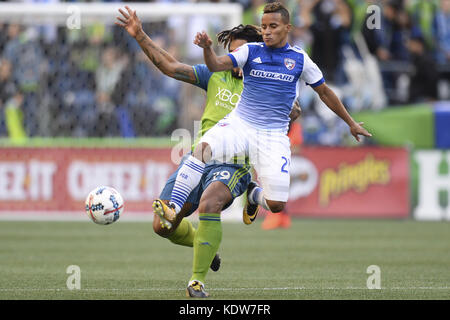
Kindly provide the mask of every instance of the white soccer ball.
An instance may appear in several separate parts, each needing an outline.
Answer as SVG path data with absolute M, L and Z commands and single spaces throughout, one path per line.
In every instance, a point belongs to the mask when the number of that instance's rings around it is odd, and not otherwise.
M 87 214 L 91 220 L 95 223 L 99 224 L 104 225 L 110 224 L 118 220 L 123 211 L 124 207 L 124 202 L 122 197 L 117 190 L 111 187 L 105 186 L 100 186 L 91 191 L 87 197 L 85 205 L 85 209 Z

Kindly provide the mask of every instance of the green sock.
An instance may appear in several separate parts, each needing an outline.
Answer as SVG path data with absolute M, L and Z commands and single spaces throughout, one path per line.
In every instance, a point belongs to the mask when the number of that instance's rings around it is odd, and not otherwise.
M 194 238 L 196 231 L 192 224 L 189 220 L 184 218 L 178 226 L 171 235 L 168 236 L 168 238 L 172 243 L 184 246 L 193 247 L 194 239 Z
M 193 272 L 190 281 L 195 280 L 201 281 L 203 283 L 212 261 L 220 245 L 222 237 L 222 229 L 221 225 L 220 214 L 216 213 L 199 213 L 199 223 L 197 231 L 195 234 L 194 244 Z

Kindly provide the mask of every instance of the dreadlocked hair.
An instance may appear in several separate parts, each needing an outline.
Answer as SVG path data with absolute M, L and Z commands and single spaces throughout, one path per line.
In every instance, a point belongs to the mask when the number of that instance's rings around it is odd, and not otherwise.
M 259 27 L 252 25 L 245 25 L 241 24 L 229 30 L 224 30 L 218 34 L 218 42 L 223 44 L 224 49 L 228 47 L 231 42 L 236 39 L 242 40 L 246 40 L 248 42 L 261 42 L 263 41 L 260 29 Z

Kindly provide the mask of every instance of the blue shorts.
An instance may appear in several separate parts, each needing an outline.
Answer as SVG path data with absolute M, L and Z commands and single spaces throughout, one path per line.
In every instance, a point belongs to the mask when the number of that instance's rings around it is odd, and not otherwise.
M 222 210 L 226 209 L 231 205 L 235 198 L 241 195 L 246 191 L 251 180 L 250 165 L 216 163 L 216 164 L 207 164 L 199 184 L 190 194 L 185 202 L 192 204 L 192 209 L 184 216 L 188 216 L 197 210 L 202 195 L 204 191 L 209 185 L 211 183 L 215 181 L 220 181 L 228 187 L 232 195 L 232 199 Z M 184 158 L 176 170 L 168 179 L 160 195 L 160 199 L 165 200 L 170 200 L 172 191 L 174 186 L 178 171 L 184 162 Z

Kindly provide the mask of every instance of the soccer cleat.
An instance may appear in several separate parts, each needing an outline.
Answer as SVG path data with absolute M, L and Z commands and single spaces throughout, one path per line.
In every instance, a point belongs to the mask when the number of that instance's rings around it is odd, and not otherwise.
M 243 221 L 246 225 L 250 225 L 255 220 L 259 210 L 259 208 L 257 204 L 251 204 L 248 198 L 251 193 L 255 187 L 258 187 L 258 183 L 251 181 L 248 186 L 246 204 L 244 205 L 243 214 Z
M 160 217 L 160 224 L 162 228 L 165 228 L 170 229 L 171 227 L 171 223 L 164 219 L 165 218 Z
M 211 263 L 210 267 L 212 271 L 217 272 L 219 270 L 221 262 L 221 258 L 220 258 L 219 254 L 216 254 L 212 262 Z
M 174 206 L 170 205 L 166 205 L 162 200 L 158 199 L 153 202 L 152 206 L 155 214 L 157 214 L 160 218 L 161 224 L 163 228 L 165 227 L 169 229 L 171 229 L 172 226 L 175 221 L 177 215 L 176 214 Z
M 191 282 L 190 282 L 186 290 L 186 295 L 187 297 L 198 298 L 205 298 L 209 297 L 209 294 L 205 291 L 204 290 L 204 285 L 199 281 L 195 280 Z

